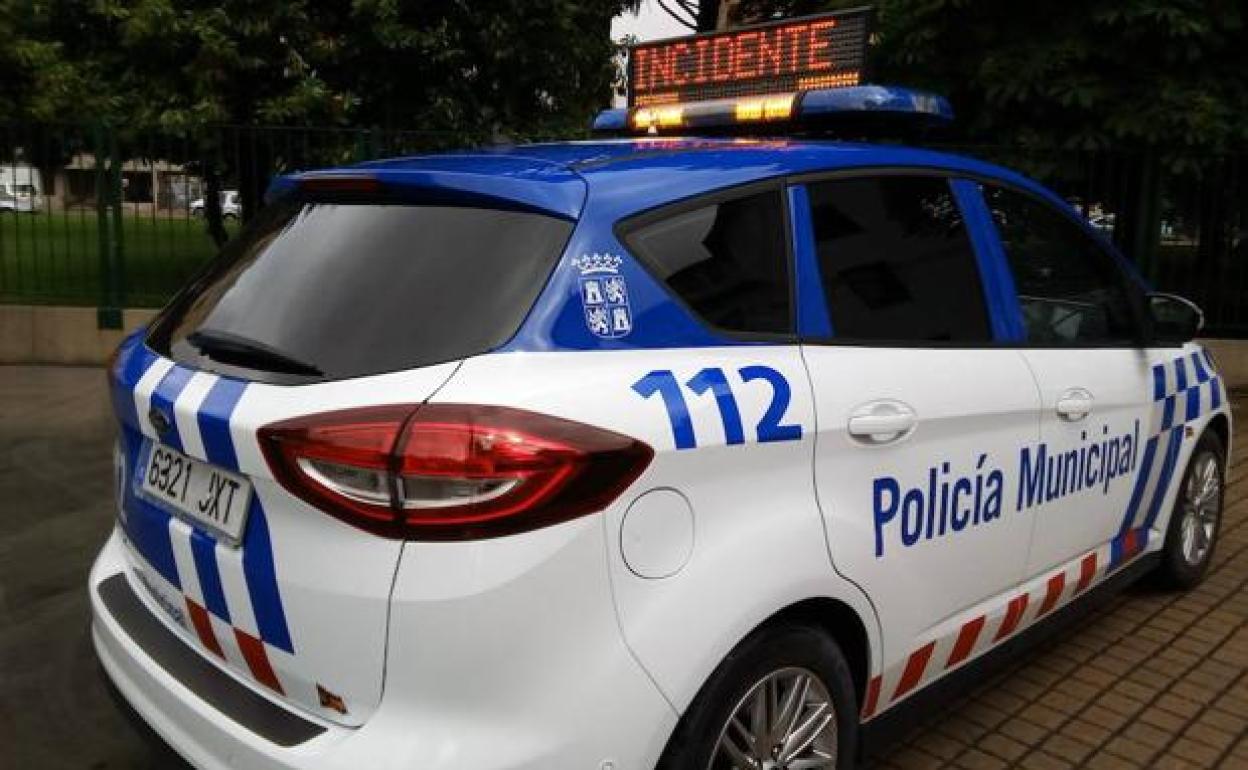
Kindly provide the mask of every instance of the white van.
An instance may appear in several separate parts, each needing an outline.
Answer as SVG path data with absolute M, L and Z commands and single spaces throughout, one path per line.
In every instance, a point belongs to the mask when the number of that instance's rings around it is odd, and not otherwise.
M 21 213 L 35 213 L 43 210 L 43 188 L 40 170 L 27 164 L 19 163 L 0 166 L 0 213 L 16 212 Z

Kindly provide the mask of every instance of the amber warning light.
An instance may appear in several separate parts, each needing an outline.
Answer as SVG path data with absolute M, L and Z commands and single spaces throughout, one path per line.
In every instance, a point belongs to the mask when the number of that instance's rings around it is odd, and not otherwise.
M 641 44 L 631 48 L 629 59 L 629 107 L 641 107 L 854 86 L 862 81 L 872 9 L 860 8 L 738 30 Z

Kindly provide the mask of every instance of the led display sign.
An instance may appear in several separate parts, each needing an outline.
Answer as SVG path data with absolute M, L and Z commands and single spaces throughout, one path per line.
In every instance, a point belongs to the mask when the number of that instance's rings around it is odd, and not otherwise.
M 851 86 L 861 83 L 872 9 L 860 8 L 719 33 L 640 44 L 629 49 L 629 105 L 637 107 Z

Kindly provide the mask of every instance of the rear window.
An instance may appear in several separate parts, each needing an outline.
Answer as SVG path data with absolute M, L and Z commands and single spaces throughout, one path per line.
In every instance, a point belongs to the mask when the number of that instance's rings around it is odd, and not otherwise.
M 206 370 L 273 382 L 305 382 L 348 378 L 430 365 L 484 352 L 504 344 L 518 329 L 548 277 L 572 229 L 571 222 L 539 214 L 483 208 L 295 200 L 274 204 L 229 244 L 208 270 L 177 297 L 148 339 L 153 348 L 177 360 Z

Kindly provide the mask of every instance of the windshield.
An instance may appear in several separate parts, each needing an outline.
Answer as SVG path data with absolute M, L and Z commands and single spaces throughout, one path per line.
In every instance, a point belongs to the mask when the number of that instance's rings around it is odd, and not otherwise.
M 483 208 L 376 203 L 287 201 L 270 207 L 230 243 L 210 268 L 175 299 L 151 333 L 148 343 L 159 352 L 201 369 L 266 381 L 295 383 L 348 378 L 424 366 L 485 352 L 504 344 L 517 330 L 541 290 L 570 233 L 571 222 L 539 214 Z

